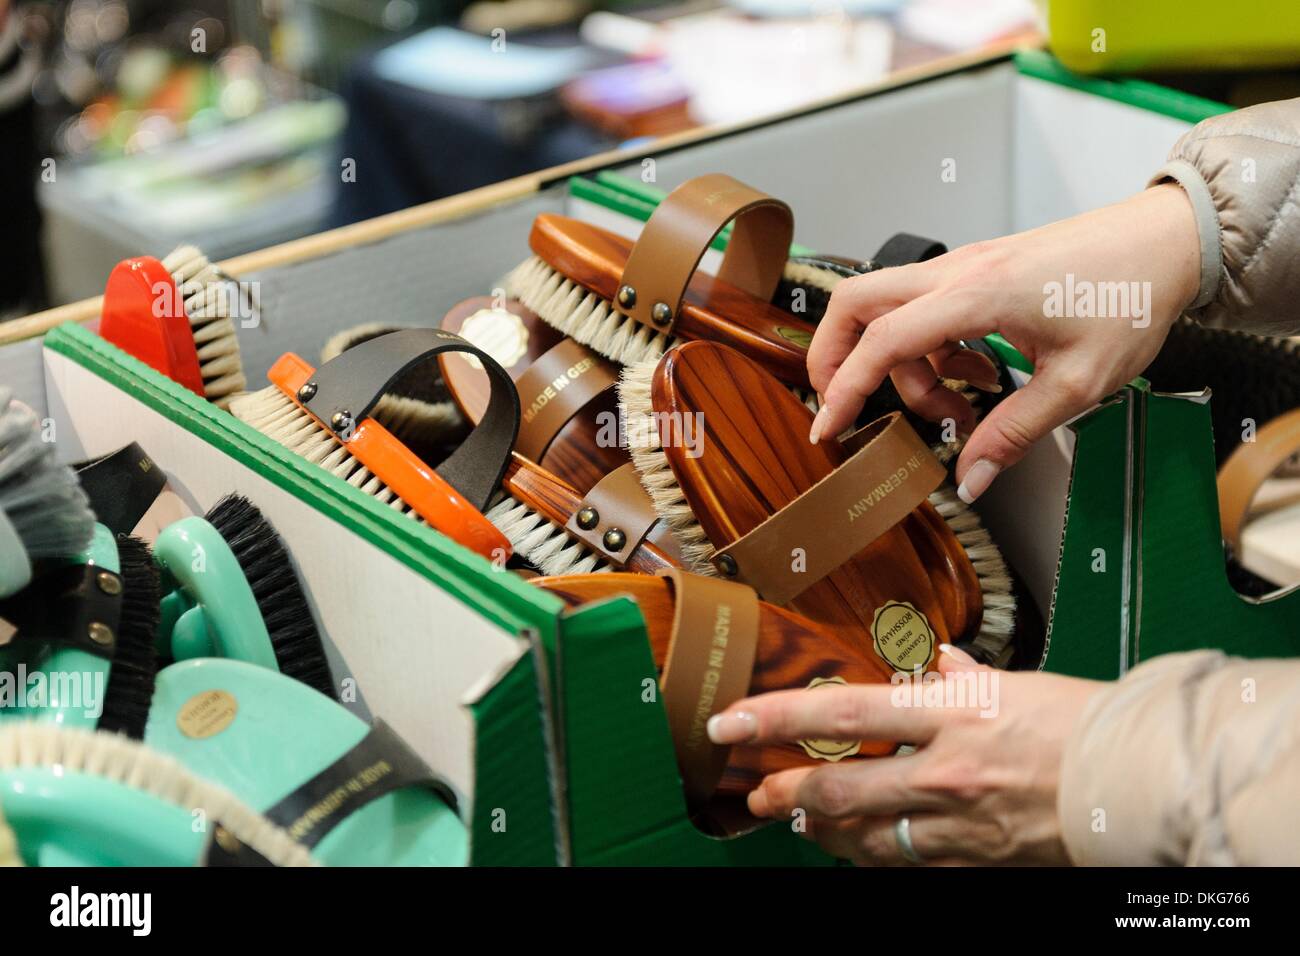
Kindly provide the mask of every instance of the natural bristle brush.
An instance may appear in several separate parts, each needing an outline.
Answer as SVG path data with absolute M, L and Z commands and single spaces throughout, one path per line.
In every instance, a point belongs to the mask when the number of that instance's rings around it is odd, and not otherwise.
M 246 497 L 228 494 L 202 517 L 188 517 L 166 527 L 154 543 L 154 559 L 163 572 L 161 639 L 163 652 L 178 660 L 212 656 L 234 658 L 279 671 L 330 697 L 336 697 L 322 641 L 290 556 L 277 532 Z
M 807 388 L 806 351 L 815 327 L 800 317 L 773 306 L 770 301 L 783 273 L 793 232 L 793 218 L 787 205 L 720 173 L 694 178 L 673 191 L 655 210 L 636 243 L 587 223 L 547 213 L 534 220 L 529 242 L 534 255 L 509 274 L 504 287 L 550 325 L 616 363 L 631 364 L 657 359 L 678 340 L 706 339 L 729 344 L 750 356 L 790 386 Z M 695 271 L 700 260 L 718 233 L 732 220 L 736 221 L 717 277 Z
M 657 575 L 615 573 L 536 578 L 531 583 L 561 597 L 571 607 L 624 595 L 635 600 L 643 617 L 655 664 L 661 673 L 662 694 L 692 809 L 703 814 L 716 795 L 738 797 L 752 791 L 766 775 L 791 768 L 861 756 L 876 756 L 895 752 L 898 744 L 884 741 L 808 741 L 758 747 L 714 748 L 705 740 L 693 740 L 691 731 L 740 698 L 778 690 L 813 688 L 829 683 L 887 683 L 894 671 L 846 630 L 825 628 L 797 613 L 758 600 L 751 589 L 737 583 L 675 571 Z M 717 672 L 709 675 L 709 687 L 719 691 L 702 700 L 697 679 L 709 671 L 702 663 L 715 659 Z M 727 653 L 713 657 L 720 620 Z M 701 761 L 707 762 L 711 773 L 699 775 Z
M 508 540 L 481 514 L 502 480 L 519 425 L 518 396 L 504 371 L 490 357 L 456 335 L 432 329 L 409 329 L 380 336 L 348 350 L 317 369 L 290 352 L 282 356 L 267 374 L 273 385 L 235 400 L 231 409 L 234 415 L 288 448 L 400 512 L 417 517 L 488 559 L 505 559 L 511 554 Z M 435 470 L 372 415 L 393 381 L 445 350 L 464 350 L 475 354 L 495 378 L 492 406 L 477 429 Z
M 47 568 L 21 593 L 0 604 L 0 616 L 17 628 L 10 641 L 0 647 L 0 668 L 11 672 L 20 667 L 59 692 L 29 696 L 20 706 L 0 710 L 0 723 L 7 718 L 55 722 L 62 725 L 118 732 L 137 739 L 143 735 L 153 693 L 156 670 L 155 633 L 159 618 L 158 578 L 146 545 L 137 538 L 115 535 L 102 525 L 95 525 L 91 543 L 77 559 Z
M 34 566 L 48 559 L 66 559 L 82 551 L 91 540 L 95 519 L 73 470 L 57 462 L 54 443 L 43 440 L 40 423 L 31 408 L 13 399 L 12 389 L 0 386 L 0 598 L 8 597 L 25 587 L 32 579 Z
M 258 304 L 246 298 L 242 290 L 193 246 L 180 246 L 161 261 L 147 256 L 123 261 L 112 270 L 106 287 L 99 333 L 103 338 L 220 407 L 227 408 L 233 398 L 244 391 L 246 384 L 234 322 L 256 310 Z
M 674 349 L 653 370 L 646 366 L 626 368 L 620 390 L 634 462 L 659 515 L 678 535 L 685 566 L 702 574 L 719 574 L 719 554 L 779 513 L 851 457 L 833 438 L 812 446 L 806 441 L 813 414 L 758 365 L 731 349 L 698 341 Z M 849 628 L 875 641 L 879 609 L 903 603 L 917 610 L 930 647 L 937 641 L 967 642 L 982 659 L 1003 664 L 1010 658 L 1017 611 L 1011 574 L 979 519 L 947 488 L 934 495 L 943 477 L 940 470 L 917 500 L 921 503 L 850 559 L 789 599 L 789 606 L 826 626 Z M 861 496 L 842 511 L 824 507 L 795 530 L 795 546 L 810 554 L 834 541 L 846 541 L 853 522 L 875 512 L 875 485 L 863 482 Z M 673 423 L 697 416 L 704 429 L 698 456 L 689 456 L 674 438 Z M 772 566 L 789 565 L 793 556 L 772 553 Z M 887 420 L 905 420 L 894 411 Z M 787 603 L 766 593 L 765 599 Z
M 176 759 L 116 734 L 100 733 L 43 723 L 20 723 L 0 725 L 0 820 L 7 820 L 12 842 L 10 860 L 33 866 L 192 866 L 211 861 L 212 855 L 246 851 L 275 866 L 315 866 L 310 851 L 227 789 L 186 769 Z M 0 822 L 0 865 L 4 865 L 6 854 L 4 824 Z

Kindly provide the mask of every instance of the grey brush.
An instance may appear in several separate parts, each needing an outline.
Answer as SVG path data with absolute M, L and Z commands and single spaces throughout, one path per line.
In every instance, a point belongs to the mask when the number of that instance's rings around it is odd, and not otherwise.
M 25 404 L 14 399 L 10 388 L 0 388 L 0 597 L 6 597 L 20 590 L 30 581 L 33 563 L 44 559 L 73 557 L 89 545 L 96 519 L 72 469 L 56 460 L 54 443 L 44 440 L 36 414 Z

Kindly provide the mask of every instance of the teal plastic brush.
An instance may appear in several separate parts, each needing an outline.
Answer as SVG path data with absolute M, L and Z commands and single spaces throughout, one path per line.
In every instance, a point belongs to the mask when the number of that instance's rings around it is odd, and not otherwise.
M 156 665 L 154 638 L 158 620 L 157 576 L 146 544 L 129 536 L 114 537 L 107 528 L 96 524 L 90 547 L 76 561 L 48 569 L 19 594 L 0 604 L 0 615 L 17 627 L 14 637 L 0 651 L 0 672 L 13 676 L 15 701 L 0 710 L 0 721 L 34 720 L 83 729 L 113 731 L 137 739 L 142 738 L 152 696 Z
M 215 848 L 225 855 L 248 850 L 277 867 L 314 865 L 310 852 L 221 786 L 200 778 L 170 758 L 120 736 L 29 722 L 0 726 L 0 865 L 17 863 L 38 866 L 190 866 L 210 858 Z
M 281 672 L 332 698 L 336 696 L 322 641 L 289 554 L 277 532 L 246 497 L 230 494 L 217 503 L 203 518 L 189 517 L 166 527 L 154 543 L 154 558 L 162 572 L 164 593 L 159 634 L 160 652 L 176 660 L 215 657 L 236 659 Z
M 468 834 L 454 807 L 455 797 L 402 741 L 381 724 L 371 727 L 338 704 L 275 671 L 238 660 L 208 659 L 175 663 L 161 671 L 145 740 L 150 746 L 175 758 L 195 774 L 222 785 L 306 846 L 325 865 L 455 866 L 468 862 Z

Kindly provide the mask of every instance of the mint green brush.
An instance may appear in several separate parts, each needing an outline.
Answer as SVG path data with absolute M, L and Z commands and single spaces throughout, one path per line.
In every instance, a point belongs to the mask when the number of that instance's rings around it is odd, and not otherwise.
M 331 697 L 336 696 L 322 642 L 290 557 L 274 528 L 246 498 L 231 494 L 217 503 L 205 517 L 187 517 L 165 528 L 154 544 L 154 558 L 162 572 L 163 590 L 158 651 L 177 660 L 218 657 L 240 660 L 283 673 Z
M 160 672 L 145 740 L 153 748 L 170 755 L 194 773 L 223 786 L 309 847 L 320 862 L 337 866 L 460 866 L 468 860 L 468 834 L 449 801 L 451 793 L 431 779 L 427 768 L 401 743 L 371 727 L 335 702 L 273 670 L 237 660 L 216 658 L 178 662 Z M 334 797 L 349 794 L 341 804 Z

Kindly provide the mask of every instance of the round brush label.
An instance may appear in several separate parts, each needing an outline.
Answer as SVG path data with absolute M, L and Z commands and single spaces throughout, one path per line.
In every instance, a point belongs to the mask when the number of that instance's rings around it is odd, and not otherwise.
M 925 668 L 933 658 L 935 643 L 934 633 L 925 615 L 911 603 L 892 601 L 886 603 L 875 611 L 872 627 L 873 644 L 877 654 L 897 671 L 908 672 Z
M 775 331 L 784 339 L 801 348 L 807 349 L 811 346 L 812 336 L 808 331 L 784 326 L 776 326 Z
M 798 743 L 811 758 L 835 762 L 858 753 L 860 749 L 860 741 L 836 741 L 821 739 L 799 740 Z M 837 676 L 829 678 L 814 678 L 806 689 L 811 689 L 828 685 L 844 685 L 848 682 Z
M 492 308 L 479 310 L 465 319 L 459 332 L 462 337 L 488 354 L 506 369 L 510 369 L 527 354 L 529 333 L 521 318 L 508 310 Z M 461 356 L 476 369 L 482 369 L 482 364 L 477 357 L 466 353 Z
M 204 739 L 212 737 L 224 731 L 234 720 L 238 710 L 237 700 L 234 696 L 224 690 L 208 690 L 195 695 L 188 700 L 180 709 L 177 716 L 177 726 L 184 735 L 193 739 Z

